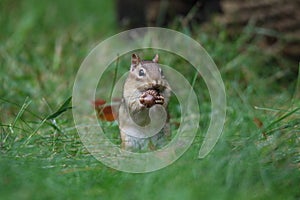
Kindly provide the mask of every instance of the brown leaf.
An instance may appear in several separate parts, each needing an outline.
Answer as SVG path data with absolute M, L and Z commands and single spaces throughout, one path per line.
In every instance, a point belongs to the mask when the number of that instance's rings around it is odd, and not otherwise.
M 102 99 L 96 99 L 93 103 L 94 106 L 97 112 L 99 119 L 103 120 L 104 121 L 115 121 L 117 118 L 118 116 L 116 115 L 118 114 L 113 112 L 113 106 L 111 105 L 106 104 L 106 101 Z
M 255 117 L 254 116 L 253 121 L 256 125 L 258 128 L 262 128 L 263 127 L 263 123 L 259 118 Z

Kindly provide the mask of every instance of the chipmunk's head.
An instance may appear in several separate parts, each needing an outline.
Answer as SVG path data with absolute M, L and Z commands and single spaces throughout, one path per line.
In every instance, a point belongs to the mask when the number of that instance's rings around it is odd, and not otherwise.
M 161 68 L 158 63 L 159 56 L 156 54 L 152 61 L 142 61 L 138 55 L 136 54 L 132 54 L 131 61 L 130 74 L 128 75 L 132 78 L 131 79 L 135 80 L 138 85 L 137 89 L 143 90 L 154 89 L 160 91 L 164 90 L 167 86 L 166 84 L 167 84 Z
M 149 108 L 155 104 L 161 104 L 167 107 L 169 96 L 170 98 L 171 91 L 170 87 L 163 73 L 161 68 L 158 63 L 159 56 L 156 53 L 155 57 L 150 61 L 142 61 L 137 54 L 132 54 L 131 61 L 131 65 L 129 74 L 124 84 L 123 93 L 124 100 L 128 103 L 132 103 L 136 102 L 137 104 L 142 105 Z

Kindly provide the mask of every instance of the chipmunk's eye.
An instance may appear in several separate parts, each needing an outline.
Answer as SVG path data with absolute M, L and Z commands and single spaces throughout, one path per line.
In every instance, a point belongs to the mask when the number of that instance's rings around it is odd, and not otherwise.
M 145 76 L 145 72 L 144 69 L 140 69 L 139 72 L 139 76 Z

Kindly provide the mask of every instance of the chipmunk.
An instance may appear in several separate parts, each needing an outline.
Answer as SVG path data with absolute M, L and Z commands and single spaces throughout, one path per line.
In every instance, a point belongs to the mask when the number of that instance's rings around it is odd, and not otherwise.
M 154 150 L 160 148 L 167 142 L 171 135 L 168 117 L 162 129 L 152 136 L 148 137 L 143 128 L 143 130 L 136 128 L 137 126 L 144 127 L 150 124 L 149 110 L 153 107 L 154 112 L 158 112 L 154 106 L 159 105 L 163 106 L 168 116 L 167 108 L 169 100 L 171 94 L 171 90 L 168 82 L 165 78 L 161 69 L 158 63 L 159 56 L 156 54 L 152 61 L 142 61 L 137 54 L 132 54 L 130 71 L 123 87 L 123 98 L 119 110 L 118 120 L 123 149 L 136 151 L 143 150 Z M 138 137 L 134 137 L 132 133 L 138 134 Z

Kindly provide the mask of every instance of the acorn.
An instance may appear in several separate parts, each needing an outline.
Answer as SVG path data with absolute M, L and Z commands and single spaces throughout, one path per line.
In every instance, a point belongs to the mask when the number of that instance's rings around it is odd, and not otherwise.
M 153 89 L 148 89 L 150 90 L 146 90 L 141 96 L 140 99 L 140 103 L 142 104 L 148 108 L 152 107 L 155 104 L 163 104 L 164 102 L 164 97 L 160 95 L 158 91 Z
M 155 103 L 155 97 L 145 92 L 145 93 L 142 94 L 140 98 L 140 103 L 147 107 L 148 108 L 154 105 Z

